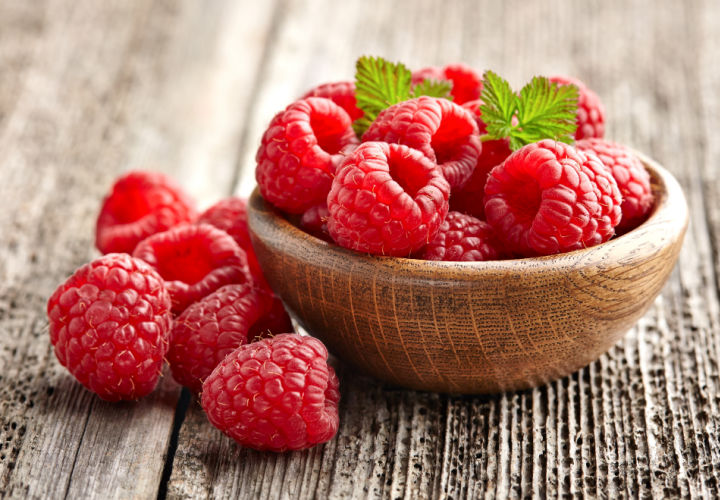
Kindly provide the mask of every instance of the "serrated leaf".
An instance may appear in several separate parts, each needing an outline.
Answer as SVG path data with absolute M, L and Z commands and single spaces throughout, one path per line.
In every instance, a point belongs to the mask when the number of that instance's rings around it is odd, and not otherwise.
M 452 82 L 445 80 L 424 79 L 423 81 L 414 86 L 411 93 L 412 97 L 427 96 L 452 100 L 453 98 L 451 94 L 452 86 Z
M 394 104 L 407 100 L 411 97 L 411 83 L 412 75 L 409 69 L 401 63 L 392 63 L 380 57 L 361 56 L 356 63 L 356 70 L 355 81 L 357 106 L 364 112 L 364 116 L 356 121 L 353 126 L 357 134 L 361 136 L 382 110 Z
M 559 85 L 544 77 L 534 77 L 520 92 L 517 116 L 518 121 L 517 128 L 525 133 L 522 136 L 523 141 L 535 142 L 544 138 L 552 138 L 556 140 L 571 141 L 576 128 L 576 119 L 578 92 L 577 86 L 571 85 Z
M 508 136 L 512 128 L 512 119 L 516 112 L 517 106 L 517 98 L 508 82 L 491 71 L 485 71 L 483 78 L 483 89 L 481 95 L 481 99 L 483 103 L 480 108 L 483 122 L 487 125 L 487 135 L 494 139 L 500 139 Z
M 508 82 L 491 71 L 484 73 L 483 91 L 481 97 L 483 104 L 480 108 L 483 122 L 487 125 L 487 134 L 482 140 L 491 140 L 508 138 L 511 150 L 516 150 L 527 144 L 544 139 L 551 139 L 571 143 L 576 129 L 576 119 L 578 88 L 572 85 L 559 85 L 550 81 L 544 77 L 534 77 L 520 92 L 519 96 L 513 92 Z

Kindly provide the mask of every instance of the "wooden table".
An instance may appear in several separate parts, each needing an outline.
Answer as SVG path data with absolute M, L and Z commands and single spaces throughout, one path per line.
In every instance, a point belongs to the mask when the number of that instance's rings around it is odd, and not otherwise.
M 0 496 L 11 498 L 284 498 L 413 497 L 454 498 L 551 496 L 656 497 L 667 496 L 717 497 L 720 493 L 720 273 L 720 4 L 716 1 L 479 2 L 389 1 L 139 1 L 1 0 L 0 9 L 0 401 Z M 645 317 L 606 355 L 582 371 L 538 389 L 487 398 L 411 392 L 388 387 L 342 368 L 341 428 L 335 440 L 305 452 L 269 455 L 240 448 L 209 425 L 198 405 L 167 376 L 153 395 L 137 403 L 106 404 L 83 389 L 54 358 L 47 333 L 45 302 L 58 283 L 93 256 L 94 219 L 101 198 L 117 175 L 132 167 L 149 167 L 170 173 L 205 206 L 230 193 L 248 193 L 253 184 L 254 155 L 261 134 L 273 114 L 315 83 L 352 77 L 354 58 L 363 53 L 383 55 L 414 67 L 459 60 L 504 74 L 517 86 L 534 74 L 566 73 L 583 78 L 601 95 L 608 112 L 607 136 L 650 154 L 677 176 L 687 193 L 692 220 L 680 261 L 668 285 Z

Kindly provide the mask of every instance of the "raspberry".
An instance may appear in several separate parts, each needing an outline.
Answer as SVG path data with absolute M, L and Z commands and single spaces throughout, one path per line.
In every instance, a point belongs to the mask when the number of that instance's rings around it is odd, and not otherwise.
M 622 214 L 621 208 L 622 198 L 617 184 L 610 169 L 602 163 L 594 153 L 585 152 L 588 161 L 581 165 L 581 170 L 587 175 L 597 188 L 597 194 L 601 211 L 596 217 L 597 225 L 592 234 L 586 230 L 587 237 L 583 239 L 584 246 L 594 246 L 610 239 L 615 233 L 615 227 L 619 224 Z M 576 149 L 578 153 L 583 154 Z
M 247 284 L 240 285 L 227 285 L 191 305 L 175 320 L 171 335 L 171 344 L 167 357 L 175 380 L 196 392 L 201 390 L 202 382 L 225 356 L 238 347 L 263 332 L 280 333 L 292 331 L 292 325 L 280 301 L 271 293 Z M 267 329 L 262 321 L 269 313 L 281 311 L 281 315 L 275 315 Z
M 322 84 L 313 88 L 305 94 L 302 98 L 315 97 L 320 97 L 327 98 L 331 100 L 346 111 L 350 117 L 352 122 L 362 117 L 365 114 L 357 106 L 355 95 L 355 86 L 353 82 L 345 81 Z
M 248 334 L 248 340 L 253 341 L 263 337 L 267 337 L 279 333 L 293 332 L 294 330 L 291 320 L 281 300 L 271 289 L 255 287 L 257 289 L 267 297 L 271 297 L 269 309 L 266 309 L 263 315 L 252 326 Z
M 431 67 L 426 67 L 412 73 L 412 83 L 415 84 L 421 83 L 424 79 L 437 80 L 447 80 L 453 82 L 451 93 L 453 100 L 456 104 L 462 104 L 479 98 L 482 91 L 482 80 L 478 74 L 470 67 L 462 63 L 449 64 L 443 68 Z
M 508 140 L 499 140 L 487 141 L 483 143 L 482 153 L 478 159 L 478 162 L 469 179 L 462 187 L 453 190 L 450 200 L 450 209 L 480 218 L 484 220 L 484 206 L 483 202 L 484 188 L 489 174 L 492 169 L 504 161 L 511 153 Z
M 252 282 L 248 269 L 245 253 L 227 233 L 208 224 L 192 225 L 188 224 L 154 235 L 141 242 L 134 251 L 134 256 L 145 261 L 155 268 L 165 281 L 172 300 L 172 309 L 175 314 L 180 313 L 191 304 L 227 284 Z
M 305 449 L 329 440 L 337 433 L 338 421 L 339 383 L 334 371 L 327 363 L 328 351 L 318 339 L 294 334 L 285 334 L 242 346 L 228 355 L 204 382 L 201 403 L 211 423 L 241 445 L 259 450 L 285 451 Z
M 479 134 L 485 134 L 487 128 L 486 124 L 482 120 L 482 114 L 480 108 L 483 104 L 483 101 L 480 99 L 476 99 L 462 104 L 462 107 L 470 112 L 473 116 L 475 120 L 478 127 Z
M 526 146 L 510 155 L 502 164 L 492 170 L 485 187 L 485 214 L 508 251 L 526 256 L 553 254 L 578 249 L 597 244 L 612 237 L 615 225 L 619 222 L 621 197 L 616 183 L 608 170 L 594 154 L 587 155 L 568 145 L 550 140 L 544 140 Z
M 96 246 L 103 253 L 120 252 L 131 253 L 139 242 L 151 235 L 165 230 L 180 223 L 191 221 L 195 214 L 192 202 L 174 182 L 166 176 L 156 172 L 132 171 L 117 179 L 110 193 L 104 200 L 96 224 Z
M 228 233 L 245 252 L 246 254 L 249 270 L 256 282 L 260 283 L 264 283 L 264 277 L 251 242 L 248 229 L 246 200 L 236 197 L 231 197 L 219 201 L 201 214 L 198 218 L 196 222 L 201 223 L 207 223 Z
M 570 77 L 560 76 L 550 77 L 550 81 L 563 85 L 571 84 L 577 86 L 579 91 L 578 99 L 577 120 L 577 128 L 574 139 L 579 140 L 585 138 L 602 138 L 604 135 L 605 112 L 604 107 L 596 93 L 587 87 L 579 80 Z
M 322 203 L 311 208 L 304 212 L 300 220 L 300 227 L 310 234 L 320 239 L 327 241 L 332 241 L 329 236 L 327 225 L 327 220 L 329 216 L 328 208 L 326 203 Z
M 413 86 L 419 84 L 425 80 L 442 81 L 447 79 L 442 68 L 435 66 L 428 66 L 412 72 L 412 78 L 411 82 Z
M 452 261 L 477 261 L 494 260 L 501 257 L 501 245 L 495 234 L 493 229 L 489 224 L 474 217 L 457 212 L 451 211 L 443 222 L 437 235 L 422 251 L 420 258 L 427 260 Z
M 491 170 L 507 158 L 511 153 L 507 139 L 483 141 L 482 150 L 475 168 L 467 182 L 460 188 L 453 190 L 450 199 L 450 210 L 457 211 L 483 219 L 484 217 L 484 205 L 483 200 L 485 183 Z M 462 106 L 473 114 L 477 122 L 480 134 L 484 134 L 487 126 L 482 122 L 480 108 L 482 100 L 474 100 L 466 103 Z
M 363 252 L 386 255 L 406 256 L 428 243 L 436 234 L 448 211 L 449 185 L 435 164 L 418 151 L 402 145 L 377 142 L 368 142 L 362 144 L 343 164 L 334 180 L 328 199 L 329 216 L 327 225 L 330 235 L 341 246 Z
M 392 106 L 382 111 L 363 136 L 363 141 L 380 141 L 403 144 L 421 151 L 430 159 L 438 164 L 451 187 L 459 187 L 467 181 L 471 175 L 482 149 L 476 122 L 470 112 L 448 100 L 429 97 L 419 97 Z
M 579 140 L 575 146 L 580 150 L 586 152 L 592 152 L 598 155 L 603 164 L 609 167 L 617 183 L 623 199 L 621 207 L 622 217 L 616 229 L 620 232 L 626 232 L 636 227 L 646 219 L 653 205 L 654 197 L 651 188 L 649 175 L 638 158 L 624 146 L 600 139 L 592 139 Z
M 152 392 L 161 373 L 163 358 L 168 348 L 168 339 L 172 317 L 170 313 L 171 300 L 161 277 L 147 264 L 126 254 L 107 254 L 79 268 L 74 274 L 58 287 L 48 301 L 47 308 L 50 338 L 57 358 L 81 384 L 104 400 L 112 401 L 137 399 Z
M 274 117 L 264 135 L 256 156 L 256 177 L 262 196 L 277 207 L 291 213 L 301 213 L 326 199 L 336 169 L 343 159 L 340 151 L 349 144 L 357 143 L 357 138 L 351 126 L 351 119 L 345 111 L 329 99 L 310 97 L 295 102 Z

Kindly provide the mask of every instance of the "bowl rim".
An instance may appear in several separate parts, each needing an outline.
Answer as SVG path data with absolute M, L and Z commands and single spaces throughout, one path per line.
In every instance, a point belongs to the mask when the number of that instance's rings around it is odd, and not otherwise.
M 617 247 L 626 246 L 628 240 L 642 237 L 649 226 L 662 224 L 665 229 L 663 236 L 673 238 L 684 233 L 688 224 L 688 208 L 682 188 L 673 175 L 658 163 L 644 154 L 629 148 L 629 150 L 638 157 L 650 175 L 651 187 L 655 195 L 655 205 L 650 215 L 643 223 L 626 233 L 594 246 L 562 253 L 544 256 L 482 261 L 437 261 L 368 254 L 345 248 L 322 240 L 298 228 L 262 197 L 256 185 L 248 201 L 248 221 L 251 234 L 259 238 L 264 239 L 257 235 L 255 216 L 263 217 L 275 223 L 280 230 L 297 243 L 305 246 L 309 245 L 317 250 L 341 259 L 351 259 L 359 263 L 392 267 L 396 273 L 400 268 L 409 275 L 426 277 L 434 271 L 440 273 L 464 271 L 476 277 L 478 273 L 503 271 L 546 272 L 565 267 L 569 260 L 573 262 L 591 252 L 609 252 Z

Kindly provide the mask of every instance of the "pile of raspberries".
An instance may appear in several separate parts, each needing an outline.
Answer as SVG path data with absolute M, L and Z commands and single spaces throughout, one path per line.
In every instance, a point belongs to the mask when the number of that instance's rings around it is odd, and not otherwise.
M 133 171 L 117 179 L 103 203 L 96 224 L 96 247 L 105 255 L 81 267 L 51 295 L 47 305 L 50 337 L 58 360 L 88 389 L 106 401 L 135 400 L 152 393 L 167 362 L 175 380 L 200 396 L 201 405 L 211 423 L 244 446 L 260 450 L 284 451 L 308 448 L 331 439 L 338 430 L 339 383 L 323 343 L 312 337 L 295 334 L 288 314 L 263 277 L 248 234 L 245 199 L 225 198 L 198 215 L 190 198 L 170 179 L 161 173 Z
M 626 147 L 603 140 L 605 113 L 598 96 L 578 80 L 561 77 L 549 78 L 559 85 L 575 85 L 578 89 L 577 126 L 574 146 L 547 139 L 511 151 L 507 140 L 480 140 L 486 129 L 480 110 L 483 83 L 476 72 L 461 63 L 439 68 L 426 68 L 413 73 L 413 82 L 429 78 L 452 81 L 452 99 L 421 96 L 385 108 L 360 138 L 353 131 L 352 122 L 364 114 L 356 105 L 354 84 L 346 81 L 317 86 L 272 119 L 257 153 L 256 178 L 263 198 L 285 213 L 304 230 L 327 241 L 363 253 L 431 260 L 476 261 L 540 256 L 587 248 L 630 230 L 645 220 L 654 204 L 649 175 L 638 158 Z
M 577 80 L 554 79 L 580 88 L 575 146 L 544 139 L 511 153 L 507 140 L 480 141 L 485 129 L 480 112 L 481 78 L 469 67 L 458 64 L 440 68 L 426 68 L 413 73 L 413 80 L 434 79 L 452 81 L 452 99 L 419 97 L 385 108 L 360 139 L 351 126 L 364 112 L 357 107 L 353 82 L 322 84 L 272 118 L 258 151 L 256 175 L 261 195 L 314 236 L 360 252 L 432 260 L 476 261 L 552 254 L 596 245 L 643 222 L 653 205 L 648 173 L 628 149 L 603 140 L 604 113 L 598 97 Z M 132 171 L 117 179 L 103 202 L 96 224 L 96 246 L 104 255 L 83 266 L 57 288 L 47 303 L 50 336 L 57 358 L 82 385 L 106 401 L 136 400 L 154 391 L 166 362 L 175 380 L 197 394 L 210 422 L 242 445 L 265 451 L 301 450 L 332 439 L 338 428 L 339 383 L 322 342 L 309 336 L 295 334 L 289 316 L 263 276 L 248 233 L 245 199 L 225 198 L 198 215 L 191 200 L 171 179 L 160 173 Z

